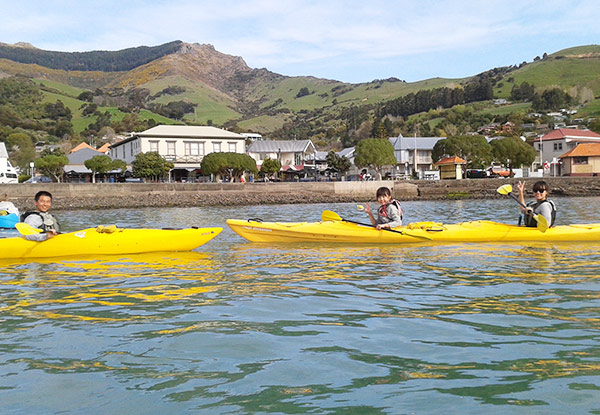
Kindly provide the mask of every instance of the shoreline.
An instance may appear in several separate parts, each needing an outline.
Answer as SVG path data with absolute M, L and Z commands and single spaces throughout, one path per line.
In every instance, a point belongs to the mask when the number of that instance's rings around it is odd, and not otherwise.
M 520 179 L 477 179 L 430 181 L 319 182 L 237 183 L 218 184 L 214 183 L 194 184 L 172 183 L 118 184 L 74 184 L 68 183 L 0 185 L 0 195 L 4 195 L 22 211 L 32 208 L 34 194 L 40 190 L 49 190 L 53 195 L 53 210 L 103 209 L 147 207 L 185 207 L 331 203 L 375 201 L 375 190 L 381 186 L 390 187 L 395 198 L 401 201 L 504 198 L 495 190 L 506 183 L 515 186 Z M 551 189 L 550 198 L 600 196 L 600 177 L 557 177 L 544 179 Z M 537 178 L 525 178 L 529 192 Z M 526 197 L 532 197 L 530 192 Z

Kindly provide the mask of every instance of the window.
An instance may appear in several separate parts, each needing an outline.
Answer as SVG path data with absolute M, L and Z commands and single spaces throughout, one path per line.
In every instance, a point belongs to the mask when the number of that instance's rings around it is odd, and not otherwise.
M 295 165 L 299 165 L 302 164 L 302 153 L 295 153 L 294 158 L 294 163 Z
M 150 148 L 150 152 L 158 152 L 159 150 L 159 142 L 157 141 L 149 141 Z
M 562 143 L 554 143 L 554 149 L 555 151 L 560 150 L 562 150 L 563 146 L 562 148 Z
M 581 165 L 584 164 L 588 164 L 588 157 L 586 156 L 584 157 L 574 157 L 573 160 L 573 164 Z
M 185 142 L 184 145 L 184 151 L 186 156 L 198 156 L 199 154 L 199 143 L 195 142 Z
M 176 155 L 176 142 L 174 141 L 167 141 L 167 155 L 174 156 Z
M 235 142 L 231 142 L 227 144 L 229 144 L 229 152 L 235 153 L 236 151 L 237 153 L 237 147 Z
M 199 154 L 200 156 L 204 156 L 205 154 L 205 143 L 203 142 L 199 143 L 198 144 Z
M 221 152 L 221 142 L 213 142 L 213 152 Z

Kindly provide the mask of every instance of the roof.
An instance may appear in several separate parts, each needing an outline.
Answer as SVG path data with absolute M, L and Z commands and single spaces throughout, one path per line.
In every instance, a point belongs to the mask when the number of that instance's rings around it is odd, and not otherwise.
M 105 154 L 98 151 L 88 146 L 90 148 L 83 148 L 79 150 L 67 154 L 67 158 L 69 159 L 69 164 L 83 165 L 85 161 L 90 159 L 95 156 L 101 155 L 104 156 Z
M 349 148 L 344 148 L 344 149 L 337 153 L 340 157 L 345 157 L 350 158 L 354 156 L 355 148 L 356 147 L 347 147 Z
M 596 156 L 600 156 L 600 143 L 581 143 L 574 148 L 559 157 L 560 158 L 577 157 Z
M 106 143 L 98 149 L 96 150 L 102 153 L 107 153 L 110 148 L 111 143 Z
M 79 151 L 83 149 L 90 149 L 95 150 L 93 147 L 88 144 L 84 142 L 82 142 L 68 152 L 70 153 L 69 154 Z
M 457 156 L 453 156 L 451 157 L 447 157 L 440 160 L 433 165 L 437 165 L 456 164 L 466 164 L 465 160 Z
M 134 140 L 140 137 L 149 138 L 166 138 L 211 139 L 226 139 L 245 140 L 246 138 L 242 135 L 218 128 L 210 126 L 193 126 L 171 125 L 160 125 L 141 132 L 135 133 L 109 146 L 112 147 L 116 147 L 120 145 Z
M 311 140 L 264 140 L 262 141 L 257 141 L 252 143 L 248 149 L 248 153 L 275 153 L 279 152 L 283 153 L 298 152 L 306 152 L 310 146 L 314 152 L 315 148 Z
M 133 134 L 136 136 L 145 137 L 163 137 L 200 138 L 214 138 L 237 139 L 245 140 L 245 137 L 240 134 L 235 133 L 222 129 L 210 126 L 192 126 L 170 125 L 160 125 L 145 131 Z
M 548 133 L 541 137 L 541 141 L 562 139 L 568 138 L 571 139 L 600 139 L 600 134 L 594 132 L 589 130 L 583 130 L 563 128 L 559 128 L 552 131 Z
M 442 139 L 444 139 L 447 137 L 405 137 L 401 136 L 388 138 L 394 147 L 394 151 L 403 150 L 414 150 L 416 146 L 417 150 L 432 150 L 437 142 Z

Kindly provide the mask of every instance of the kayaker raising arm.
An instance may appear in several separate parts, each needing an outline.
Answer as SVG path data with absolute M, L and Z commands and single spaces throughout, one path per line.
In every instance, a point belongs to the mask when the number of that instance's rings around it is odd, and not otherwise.
M 21 215 L 21 221 L 26 223 L 35 228 L 41 229 L 42 233 L 30 235 L 26 235 L 25 238 L 32 241 L 44 241 L 51 238 L 60 233 L 60 227 L 58 221 L 49 213 L 52 203 L 52 196 L 50 192 L 44 191 L 39 191 L 34 198 L 35 211 L 28 211 Z
M 369 217 L 371 222 L 377 229 L 390 228 L 401 226 L 403 213 L 399 202 L 392 198 L 390 189 L 386 187 L 380 187 L 376 193 L 377 200 L 380 205 L 378 212 L 378 219 L 374 217 L 369 204 L 365 204 L 365 210 Z
M 554 202 L 547 199 L 549 187 L 545 181 L 537 181 L 533 186 L 533 194 L 536 200 L 526 204 L 527 208 L 520 207 L 520 209 L 524 214 L 525 221 L 524 222 L 525 226 L 530 227 L 537 227 L 537 222 L 533 219 L 533 214 L 541 215 L 545 217 L 550 227 L 554 225 L 556 214 L 556 208 Z M 525 204 L 524 195 L 525 185 L 525 181 L 519 181 L 517 186 L 519 194 L 519 199 L 521 203 Z

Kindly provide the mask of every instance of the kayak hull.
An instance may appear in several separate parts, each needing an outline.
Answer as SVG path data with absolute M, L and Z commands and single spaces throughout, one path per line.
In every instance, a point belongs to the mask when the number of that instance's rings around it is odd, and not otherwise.
M 600 241 L 600 224 L 579 224 L 551 227 L 544 233 L 535 228 L 522 227 L 489 221 L 473 221 L 454 224 L 446 224 L 427 222 L 414 223 L 393 229 L 398 232 L 378 230 L 373 227 L 338 221 L 306 222 L 289 223 L 283 222 L 262 222 L 247 220 L 228 219 L 227 224 L 232 230 L 244 238 L 254 242 L 320 242 L 409 244 L 429 242 L 450 243 L 471 242 L 475 243 L 502 242 L 558 242 L 581 241 Z
M 27 258 L 43 258 L 73 256 L 111 255 L 120 254 L 132 254 L 168 251 L 189 251 L 199 247 L 214 238 L 223 230 L 219 227 L 212 228 L 194 228 L 174 230 L 168 229 L 118 229 L 112 233 L 100 232 L 98 228 L 85 229 L 75 232 L 61 234 L 42 242 L 29 241 L 22 237 L 0 239 L 0 259 Z

